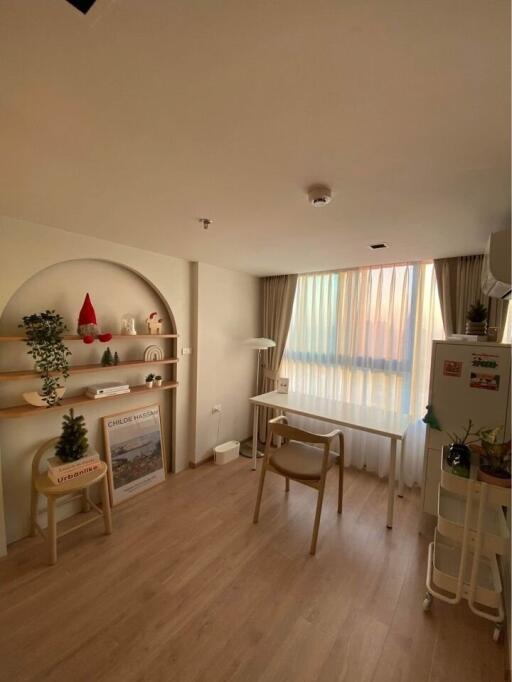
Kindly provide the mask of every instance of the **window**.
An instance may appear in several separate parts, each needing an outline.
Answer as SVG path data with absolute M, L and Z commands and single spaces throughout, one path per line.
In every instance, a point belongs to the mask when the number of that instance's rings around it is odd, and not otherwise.
M 345 401 L 391 408 L 416 416 L 423 410 L 426 403 L 431 342 L 433 338 L 444 338 L 433 264 L 409 264 L 359 269 L 299 277 L 282 373 L 290 378 L 292 388 L 307 393 Z
M 399 265 L 365 268 L 321 274 L 305 275 L 299 277 L 290 327 L 281 373 L 290 379 L 290 390 L 337 400 L 398 411 L 411 416 L 414 423 L 408 431 L 405 465 L 405 482 L 410 485 L 421 480 L 423 453 L 424 425 L 421 421 L 427 403 L 432 339 L 444 336 L 433 263 L 415 263 Z M 345 429 L 345 463 L 378 472 L 381 477 L 387 474 L 389 458 L 389 443 L 382 437 Z M 293 422 L 303 428 L 324 432 L 325 424 L 302 418 L 293 418 Z

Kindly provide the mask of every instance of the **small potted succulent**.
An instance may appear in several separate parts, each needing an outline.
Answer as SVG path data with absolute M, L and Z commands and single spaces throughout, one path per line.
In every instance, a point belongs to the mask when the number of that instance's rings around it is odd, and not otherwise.
M 157 387 L 161 387 L 162 385 L 162 378 L 160 375 L 156 375 L 154 378 L 155 386 Z
M 462 435 L 455 433 L 447 433 L 451 440 L 447 462 L 451 468 L 454 474 L 464 477 L 469 478 L 471 459 L 471 449 L 469 446 L 478 441 L 479 432 L 472 433 L 473 422 L 469 418 L 467 427 L 464 428 Z M 475 436 L 474 440 L 469 440 L 471 436 Z
M 145 380 L 147 389 L 148 388 L 152 388 L 153 387 L 154 379 L 155 379 L 154 374 L 151 373 L 146 376 L 146 380 Z
M 503 427 L 497 427 L 492 429 L 483 429 L 479 431 L 480 441 L 480 445 L 472 448 L 478 453 L 480 459 L 478 475 L 478 479 L 484 482 L 503 487 L 511 487 L 511 440 L 505 441 L 503 435 Z
M 479 301 L 471 305 L 466 315 L 466 334 L 471 335 L 478 335 L 485 336 L 487 332 L 487 308 Z

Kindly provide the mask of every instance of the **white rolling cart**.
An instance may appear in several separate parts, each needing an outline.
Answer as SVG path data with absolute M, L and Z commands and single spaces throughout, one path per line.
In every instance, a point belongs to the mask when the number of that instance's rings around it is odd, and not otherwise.
M 441 477 L 438 495 L 438 519 L 433 542 L 429 546 L 426 586 L 427 590 L 423 605 L 425 612 L 431 609 L 433 596 L 449 604 L 455 604 L 466 598 L 471 611 L 495 624 L 493 639 L 499 641 L 504 621 L 504 613 L 501 580 L 496 555 L 504 555 L 510 540 L 503 507 L 510 507 L 511 490 L 477 481 L 477 467 L 472 465 L 469 479 L 454 475 L 446 461 L 447 448 L 443 448 L 441 459 Z

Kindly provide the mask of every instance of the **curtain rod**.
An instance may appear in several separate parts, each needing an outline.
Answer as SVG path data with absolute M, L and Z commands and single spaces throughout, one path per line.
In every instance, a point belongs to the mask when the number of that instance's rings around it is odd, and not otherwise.
M 332 274 L 356 270 L 373 269 L 380 268 L 412 265 L 419 264 L 429 264 L 433 263 L 433 259 L 423 259 L 423 260 L 399 262 L 380 264 L 367 265 L 350 267 L 307 272 L 302 272 L 298 273 L 299 276 L 308 275 L 313 275 Z

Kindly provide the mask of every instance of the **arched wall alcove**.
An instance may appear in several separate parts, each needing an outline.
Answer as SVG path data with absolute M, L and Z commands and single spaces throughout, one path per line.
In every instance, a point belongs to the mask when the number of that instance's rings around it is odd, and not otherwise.
M 20 335 L 19 323 L 24 315 L 53 308 L 63 316 L 71 334 L 75 334 L 77 317 L 86 292 L 90 294 L 101 330 L 119 334 L 122 316 L 129 313 L 136 319 L 138 332 L 143 333 L 145 319 L 150 311 L 156 310 L 163 319 L 163 333 L 178 333 L 173 310 L 163 294 L 146 273 L 138 272 L 132 267 L 104 259 L 85 258 L 62 261 L 37 270 L 11 294 L 0 316 L 0 335 Z M 0 448 L 2 456 L 5 519 L 8 543 L 28 534 L 30 476 L 30 465 L 35 448 L 45 440 L 59 434 L 64 409 L 32 417 L 0 420 Z M 101 417 L 152 404 L 159 404 L 162 417 L 162 429 L 168 470 L 176 469 L 176 390 L 171 390 L 124 397 L 118 400 L 96 401 L 76 408 L 85 416 L 91 444 L 103 455 L 104 451 Z M 134 336 L 102 344 L 97 341 L 90 345 L 75 341 L 66 342 L 72 353 L 70 364 L 100 364 L 101 356 L 107 345 L 119 354 L 121 361 L 142 359 L 145 347 L 155 342 L 162 346 L 165 356 L 177 357 L 177 339 L 144 339 Z M 87 385 L 107 381 L 125 381 L 133 385 L 143 383 L 147 371 L 159 373 L 166 379 L 177 380 L 177 364 L 158 367 L 120 368 L 107 373 L 102 371 L 71 375 L 66 382 L 66 393 L 70 396 L 82 392 Z M 0 370 L 31 369 L 32 364 L 24 343 L 1 343 Z M 39 378 L 0 383 L 0 407 L 23 403 L 21 392 L 39 389 Z M 63 506 L 62 517 L 74 512 L 73 508 Z

